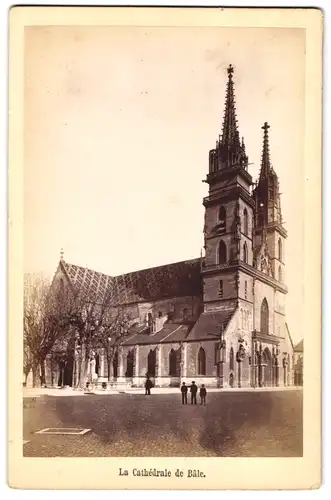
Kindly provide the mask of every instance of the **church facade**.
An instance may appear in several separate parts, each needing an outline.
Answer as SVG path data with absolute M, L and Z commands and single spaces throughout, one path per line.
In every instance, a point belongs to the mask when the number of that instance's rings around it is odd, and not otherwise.
M 166 265 L 113 277 L 68 263 L 61 257 L 53 283 L 65 282 L 98 290 L 112 288 L 114 306 L 124 308 L 134 320 L 111 366 L 111 383 L 116 386 L 143 386 L 147 372 L 155 385 L 160 387 L 179 386 L 182 381 L 204 384 L 208 387 L 242 387 L 285 386 L 293 384 L 293 346 L 285 317 L 285 301 L 287 293 L 285 266 L 285 248 L 287 236 L 282 217 L 278 177 L 271 163 L 269 148 L 269 126 L 266 122 L 262 127 L 263 135 L 261 167 L 258 180 L 254 184 L 248 169 L 249 163 L 245 148 L 244 139 L 240 138 L 235 108 L 233 67 L 229 65 L 222 133 L 214 148 L 209 153 L 209 169 L 205 181 L 209 187 L 209 194 L 202 200 L 205 209 L 204 242 L 205 255 L 193 260 Z M 74 359 L 66 365 L 64 374 L 61 367 L 53 363 L 50 357 L 46 362 L 46 383 L 74 385 L 76 376 Z M 100 385 L 108 383 L 107 359 L 103 350 L 98 349 L 90 363 L 90 378 Z

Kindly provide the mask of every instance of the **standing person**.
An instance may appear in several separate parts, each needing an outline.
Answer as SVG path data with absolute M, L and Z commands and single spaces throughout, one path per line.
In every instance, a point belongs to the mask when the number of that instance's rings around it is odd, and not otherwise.
M 183 382 L 181 387 L 182 399 L 182 404 L 187 404 L 187 396 L 188 388 L 185 384 L 185 382 Z
M 198 388 L 195 383 L 193 380 L 190 388 L 191 396 L 191 404 L 197 404 L 197 400 L 196 397 Z
M 204 405 L 206 404 L 206 398 L 207 392 L 205 387 L 204 384 L 202 384 L 200 390 L 200 395 L 201 403 L 199 404 Z
M 153 385 L 151 379 L 150 381 L 149 375 L 147 375 L 145 385 L 145 395 L 151 395 L 151 389 Z

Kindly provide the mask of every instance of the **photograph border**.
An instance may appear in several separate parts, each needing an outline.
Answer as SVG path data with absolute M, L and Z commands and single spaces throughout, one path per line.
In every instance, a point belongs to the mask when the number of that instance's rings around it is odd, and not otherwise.
M 202 490 L 239 489 L 316 489 L 321 483 L 321 291 L 322 221 L 321 177 L 322 173 L 322 43 L 323 15 L 319 9 L 281 9 L 183 8 L 69 7 L 13 7 L 10 13 L 9 70 L 9 236 L 9 303 L 8 320 L 9 330 L 8 353 L 9 461 L 9 485 L 16 488 L 51 489 L 198 489 Z M 102 26 L 183 26 L 302 28 L 306 29 L 306 74 L 305 193 L 305 208 L 303 216 L 306 228 L 313 227 L 316 233 L 313 239 L 310 231 L 304 230 L 304 295 L 302 311 L 305 328 L 303 333 L 305 349 L 309 354 L 309 362 L 304 364 L 304 434 L 304 454 L 302 458 L 186 458 L 182 457 L 162 458 L 118 458 L 23 458 L 22 415 L 22 376 L 20 368 L 23 357 L 22 326 L 23 302 L 23 137 L 24 101 L 23 97 L 24 55 L 24 26 L 67 25 L 71 24 Z M 206 478 L 184 478 L 122 477 L 117 474 L 120 468 L 142 468 L 199 469 L 206 472 Z

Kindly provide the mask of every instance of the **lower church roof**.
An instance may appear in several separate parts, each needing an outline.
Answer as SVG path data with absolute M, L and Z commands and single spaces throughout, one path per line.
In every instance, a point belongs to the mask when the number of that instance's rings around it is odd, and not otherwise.
M 149 333 L 149 329 L 145 329 L 145 331 L 136 333 L 130 337 L 122 343 L 123 346 L 134 345 L 150 345 L 157 344 L 165 342 L 180 342 L 184 340 L 187 336 L 190 326 L 183 324 L 170 323 L 168 324 L 164 324 L 162 329 L 155 333 Z
M 199 340 L 219 340 L 220 336 L 221 330 L 225 331 L 226 328 L 235 311 L 236 307 L 235 305 L 232 309 L 228 309 L 221 311 L 214 311 L 206 312 L 202 313 L 195 324 L 187 337 L 186 341 Z

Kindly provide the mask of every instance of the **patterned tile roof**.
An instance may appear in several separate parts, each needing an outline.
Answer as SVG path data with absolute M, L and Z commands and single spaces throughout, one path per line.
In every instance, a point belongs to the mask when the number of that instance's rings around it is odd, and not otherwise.
M 195 324 L 187 337 L 187 340 L 219 340 L 222 326 L 225 330 L 236 308 L 234 305 L 233 309 L 229 309 L 224 311 L 216 311 L 206 312 L 202 313 Z
M 72 283 L 79 288 L 83 287 L 101 300 L 105 296 L 106 291 L 111 294 L 111 302 L 115 305 L 126 304 L 145 301 L 153 301 L 172 297 L 195 296 L 202 296 L 202 280 L 200 272 L 200 259 L 192 259 L 194 260 L 185 261 L 142 270 L 113 277 L 62 261 L 61 264 Z

